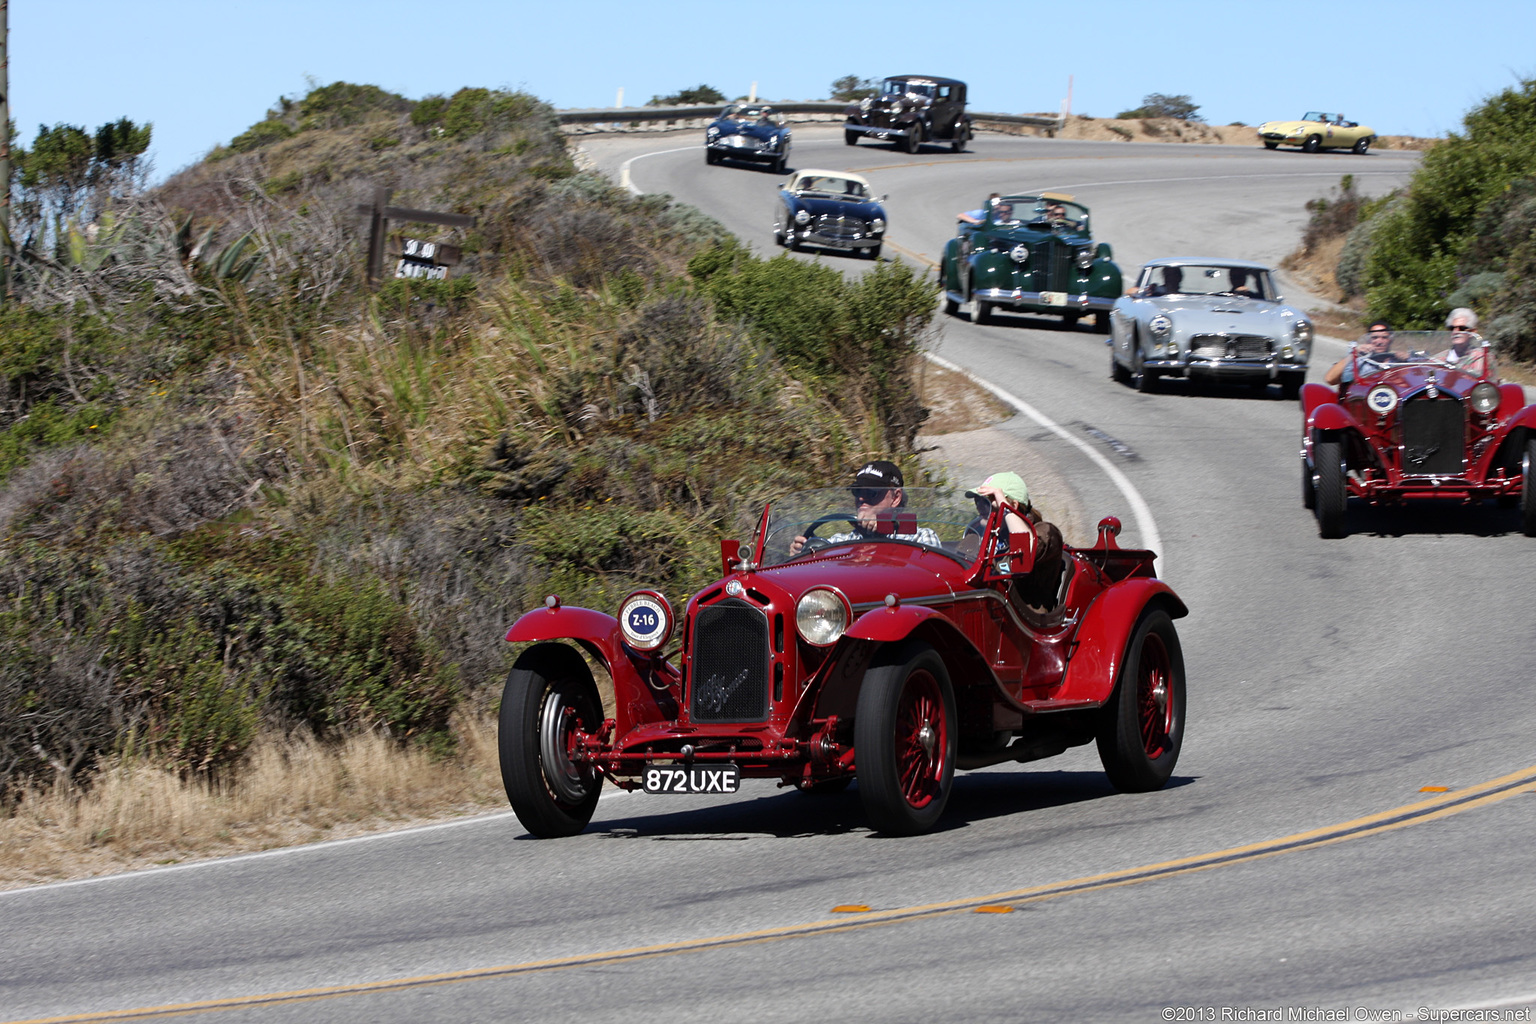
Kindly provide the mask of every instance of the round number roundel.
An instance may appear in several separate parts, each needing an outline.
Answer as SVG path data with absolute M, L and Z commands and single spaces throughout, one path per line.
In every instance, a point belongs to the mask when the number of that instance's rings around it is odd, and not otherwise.
M 1397 393 L 1392 388 L 1385 386 L 1379 386 L 1369 391 L 1366 397 L 1366 404 L 1373 411 L 1380 415 L 1385 415 L 1393 410 L 1398 402 Z
M 669 636 L 672 624 L 671 612 L 664 599 L 658 594 L 644 592 L 631 595 L 624 603 L 619 616 L 621 631 L 626 642 L 631 646 L 641 650 L 653 650 L 663 644 Z

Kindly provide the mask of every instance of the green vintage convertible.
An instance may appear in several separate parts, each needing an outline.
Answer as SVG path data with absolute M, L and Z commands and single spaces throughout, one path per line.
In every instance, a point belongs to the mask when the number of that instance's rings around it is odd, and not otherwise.
M 939 270 L 947 314 L 958 315 L 963 304 L 972 303 L 972 323 L 989 324 L 996 309 L 1061 316 L 1069 327 L 1086 314 L 1094 314 L 1094 327 L 1101 332 L 1108 331 L 1110 310 L 1122 292 L 1121 271 L 1112 260 L 1111 246 L 1092 240 L 1088 209 L 1064 193 L 1045 192 L 1002 196 L 979 210 L 961 216 L 958 234 L 946 244 Z

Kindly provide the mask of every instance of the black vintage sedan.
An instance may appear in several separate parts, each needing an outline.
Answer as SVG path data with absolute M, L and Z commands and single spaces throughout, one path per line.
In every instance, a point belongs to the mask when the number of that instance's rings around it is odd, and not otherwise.
M 737 103 L 727 106 L 706 129 L 706 162 L 713 165 L 725 159 L 769 162 L 774 173 L 784 173 L 787 168 L 791 143 L 791 131 L 769 105 Z
M 868 180 L 852 172 L 817 169 L 802 169 L 780 188 L 774 231 L 776 241 L 794 251 L 807 246 L 862 252 L 870 259 L 879 258 L 886 227 L 886 214 L 882 204 L 885 196 L 878 200 L 872 196 Z

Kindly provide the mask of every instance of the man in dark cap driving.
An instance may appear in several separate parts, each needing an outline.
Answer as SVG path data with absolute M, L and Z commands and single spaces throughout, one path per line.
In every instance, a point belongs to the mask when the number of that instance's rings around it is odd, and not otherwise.
M 853 531 L 824 538 L 830 544 L 844 543 L 868 536 L 879 536 L 896 540 L 911 541 L 936 547 L 940 546 L 941 540 L 932 528 L 913 525 L 913 532 L 894 532 L 900 529 L 900 518 L 892 511 L 904 507 L 905 501 L 903 476 L 898 466 L 891 461 L 878 460 L 866 463 L 855 474 L 851 490 L 854 499 L 856 524 Z M 791 542 L 789 550 L 791 557 L 801 553 L 806 543 L 806 536 L 797 536 Z

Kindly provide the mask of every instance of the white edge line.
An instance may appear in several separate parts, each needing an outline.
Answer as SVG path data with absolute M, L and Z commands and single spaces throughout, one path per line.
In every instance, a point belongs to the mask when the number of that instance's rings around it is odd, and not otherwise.
M 620 165 L 619 185 L 635 195 L 645 195 L 644 191 L 635 186 L 631 179 L 631 165 L 637 160 L 649 157 L 700 149 L 697 145 L 689 146 L 650 152 L 639 154 L 626 160 Z
M 1157 553 L 1162 565 L 1157 577 L 1166 579 L 1168 560 L 1156 525 L 1149 506 L 1130 480 L 1104 456 L 1085 441 L 1075 436 L 1020 398 L 977 376 L 960 366 L 932 353 L 923 353 L 928 360 L 941 368 L 961 374 L 1045 428 L 1079 449 L 1105 473 L 1126 498 L 1130 506 L 1144 547 Z

